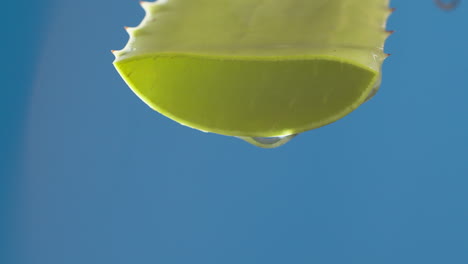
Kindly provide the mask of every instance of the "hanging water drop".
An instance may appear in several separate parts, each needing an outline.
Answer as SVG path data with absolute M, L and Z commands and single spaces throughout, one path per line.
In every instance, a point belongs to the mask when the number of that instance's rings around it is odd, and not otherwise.
M 291 135 L 282 136 L 274 137 L 239 137 L 239 138 L 244 140 L 249 143 L 259 147 L 266 148 L 275 148 L 283 145 L 287 143 L 293 138 L 299 134 L 293 134 Z

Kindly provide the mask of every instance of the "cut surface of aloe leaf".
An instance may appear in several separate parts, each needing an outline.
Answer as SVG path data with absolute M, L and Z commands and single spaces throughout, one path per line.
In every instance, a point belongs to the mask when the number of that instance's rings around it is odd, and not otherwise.
M 143 3 L 146 13 L 144 20 L 137 28 L 129 29 L 130 39 L 125 49 L 116 52 L 115 67 L 134 92 L 149 106 L 179 123 L 204 131 L 232 136 L 265 138 L 292 135 L 326 125 L 339 119 L 351 112 L 368 99 L 380 83 L 381 65 L 386 56 L 383 52 L 383 44 L 389 34 L 384 29 L 390 10 L 386 0 L 197 0 L 167 0 L 153 3 Z

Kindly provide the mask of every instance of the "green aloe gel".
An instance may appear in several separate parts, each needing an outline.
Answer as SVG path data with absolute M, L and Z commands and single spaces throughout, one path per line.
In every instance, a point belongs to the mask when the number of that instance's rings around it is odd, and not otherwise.
M 380 85 L 382 63 L 388 55 L 383 52 L 384 42 L 391 32 L 385 30 L 386 21 L 392 10 L 388 8 L 388 0 L 165 0 L 154 2 L 141 2 L 147 16 L 137 28 L 127 28 L 130 38 L 124 49 L 114 52 L 116 57 L 114 65 L 127 84 L 145 103 L 158 112 L 184 125 L 203 131 L 238 137 L 260 147 L 275 147 L 283 144 L 299 133 L 329 124 L 345 116 L 362 104 L 374 94 Z

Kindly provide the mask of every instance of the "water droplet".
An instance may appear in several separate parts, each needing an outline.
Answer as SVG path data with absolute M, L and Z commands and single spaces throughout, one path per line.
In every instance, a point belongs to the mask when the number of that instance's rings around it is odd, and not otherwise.
M 244 140 L 249 143 L 259 147 L 266 148 L 275 148 L 284 145 L 297 135 L 298 134 L 294 134 L 292 135 L 281 136 L 275 137 L 238 137 L 243 140 Z

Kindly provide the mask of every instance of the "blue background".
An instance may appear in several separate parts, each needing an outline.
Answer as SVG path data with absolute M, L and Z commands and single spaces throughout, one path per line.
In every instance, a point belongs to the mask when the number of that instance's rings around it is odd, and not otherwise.
M 7 14 L 2 17 L 2 96 L 0 100 L 0 263 L 15 264 L 103 264 L 153 263 L 170 264 L 195 263 L 212 264 L 289 263 L 304 264 L 367 263 L 390 264 L 439 263 L 468 264 L 468 87 L 466 62 L 468 58 L 468 5 L 464 2 L 457 11 L 447 13 L 436 8 L 432 1 L 393 0 L 392 6 L 398 8 L 389 20 L 388 27 L 397 31 L 387 42 L 386 51 L 393 54 L 384 64 L 384 82 L 376 97 L 339 122 L 301 135 L 285 146 L 271 150 L 260 149 L 234 138 L 202 133 L 182 126 L 152 111 L 129 90 L 112 66 L 113 56 L 108 50 L 122 48 L 129 39 L 122 26 L 136 26 L 144 15 L 136 0 L 8 1 L 4 6 Z

